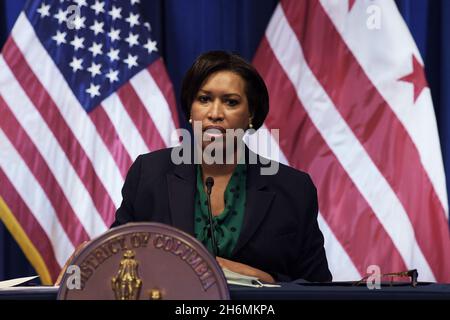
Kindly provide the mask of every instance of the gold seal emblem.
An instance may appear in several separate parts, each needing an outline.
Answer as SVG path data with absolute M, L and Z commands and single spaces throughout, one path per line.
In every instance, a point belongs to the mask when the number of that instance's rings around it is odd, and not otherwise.
M 119 269 L 116 276 L 111 278 L 112 289 L 115 295 L 115 300 L 138 300 L 140 291 L 142 284 L 142 280 L 139 278 L 138 271 L 139 262 L 135 258 L 135 252 L 132 250 L 128 250 L 123 254 L 123 258 L 120 262 Z
M 215 259 L 197 239 L 173 227 L 159 223 L 147 222 L 140 222 L 127 224 L 113 228 L 91 241 L 72 258 L 70 264 L 78 267 L 78 274 L 65 273 L 58 291 L 58 299 L 67 300 L 87 300 L 91 299 L 102 300 L 130 300 L 135 299 L 150 300 L 180 300 L 193 299 L 204 300 L 229 299 L 229 293 L 225 277 L 220 267 Z M 74 276 L 79 278 L 80 288 L 75 290 L 69 286 Z

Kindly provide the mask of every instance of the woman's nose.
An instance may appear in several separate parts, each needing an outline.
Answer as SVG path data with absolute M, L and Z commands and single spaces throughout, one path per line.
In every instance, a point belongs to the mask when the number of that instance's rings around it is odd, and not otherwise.
M 213 121 L 223 120 L 224 115 L 223 114 L 223 107 L 221 101 L 220 101 L 217 99 L 216 101 L 215 99 L 211 105 L 208 115 L 209 119 Z

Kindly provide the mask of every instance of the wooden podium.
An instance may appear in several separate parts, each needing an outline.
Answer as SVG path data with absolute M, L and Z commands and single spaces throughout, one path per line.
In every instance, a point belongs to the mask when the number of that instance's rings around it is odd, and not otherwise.
M 87 299 L 118 300 L 152 300 L 168 299 L 173 300 L 208 299 L 229 299 L 229 292 L 224 274 L 215 259 L 198 240 L 187 234 L 170 226 L 158 223 L 131 223 L 112 229 L 87 244 L 72 260 L 62 280 L 58 294 L 58 299 L 69 300 Z

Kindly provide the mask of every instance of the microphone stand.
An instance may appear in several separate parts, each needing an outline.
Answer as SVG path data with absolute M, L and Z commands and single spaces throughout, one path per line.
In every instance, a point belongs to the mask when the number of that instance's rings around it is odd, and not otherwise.
M 214 185 L 214 179 L 211 177 L 207 177 L 205 182 L 207 189 L 207 193 L 208 213 L 209 219 L 210 233 L 212 246 L 214 257 L 218 256 L 217 255 L 217 249 L 216 242 L 213 225 L 213 217 L 211 207 L 211 199 L 210 197 L 213 185 Z

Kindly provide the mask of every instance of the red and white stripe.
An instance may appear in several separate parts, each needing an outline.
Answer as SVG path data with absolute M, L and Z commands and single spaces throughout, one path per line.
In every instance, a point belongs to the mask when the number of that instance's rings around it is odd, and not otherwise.
M 42 229 L 44 233 L 42 238 L 30 239 L 35 244 L 45 241 L 47 246 L 51 248 L 50 252 L 54 255 L 56 262 L 59 266 L 63 265 L 74 249 L 74 247 L 58 219 L 55 218 L 57 214 L 41 184 L 36 178 L 15 148 L 11 143 L 2 130 L 0 132 L 0 148 L 2 157 L 0 157 L 2 184 L 2 197 L 7 201 L 10 199 L 21 199 L 28 209 L 32 213 L 31 217 L 26 214 L 22 214 L 23 210 L 18 211 L 19 221 L 35 220 Z M 16 207 L 17 203 L 11 201 L 11 206 Z M 49 240 L 51 239 L 58 239 L 58 243 Z M 57 273 L 58 270 L 51 270 Z M 19 196 L 14 198 L 14 194 Z M 24 225 L 29 227 L 29 223 Z M 30 233 L 35 230 L 31 229 Z
M 378 1 L 357 1 L 350 12 L 346 1 L 313 1 L 282 1 L 275 11 L 255 58 L 254 63 L 265 79 L 270 93 L 271 110 L 265 123 L 268 128 L 280 128 L 280 148 L 289 164 L 310 173 L 318 189 L 321 228 L 325 235 L 328 260 L 335 279 L 343 280 L 356 279 L 366 274 L 367 267 L 372 264 L 380 265 L 382 272 L 399 271 L 406 268 L 418 268 L 421 280 L 449 282 L 450 255 L 445 182 L 437 132 L 429 90 L 425 90 L 414 105 L 411 87 L 401 82 L 393 84 L 411 71 L 411 55 L 420 56 L 393 2 L 382 1 L 383 22 L 387 20 L 393 25 L 385 26 L 374 37 L 366 27 L 366 7 Z M 387 33 L 392 48 L 386 47 L 384 40 Z
M 77 245 L 104 232 L 113 221 L 115 209 L 120 205 L 121 197 L 120 191 L 128 168 L 139 154 L 170 146 L 171 132 L 178 127 L 178 119 L 172 87 L 161 59 L 139 73 L 89 114 L 85 112 L 47 52 L 40 42 L 26 16 L 21 13 L 0 56 L 0 150 L 0 176 L 3 180 L 0 194 L 12 211 L 35 246 L 41 253 L 53 278 Z
M 411 98 L 413 91 L 410 84 L 397 80 L 411 72 L 411 56 L 413 55 L 424 65 L 419 51 L 405 23 L 401 17 L 393 1 L 357 1 L 349 12 L 336 1 L 328 0 L 320 2 L 345 43 L 350 49 L 366 75 L 376 87 L 379 93 L 386 101 L 399 121 L 403 125 L 419 154 L 421 162 L 442 205 L 444 214 L 448 217 L 448 203 L 445 180 L 445 174 L 441 156 L 435 156 L 440 154 L 440 139 L 429 138 L 438 136 L 437 126 L 429 88 L 425 88 L 416 102 Z M 367 16 L 366 10 L 369 5 L 375 5 L 379 7 L 382 13 L 382 28 L 390 32 L 375 32 L 366 28 L 354 28 L 350 26 L 364 23 Z M 377 68 L 372 62 L 374 55 L 381 58 L 383 64 L 397 66 L 394 68 Z M 380 50 L 390 53 L 386 56 L 379 55 Z

